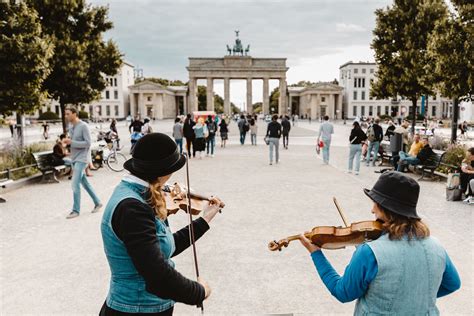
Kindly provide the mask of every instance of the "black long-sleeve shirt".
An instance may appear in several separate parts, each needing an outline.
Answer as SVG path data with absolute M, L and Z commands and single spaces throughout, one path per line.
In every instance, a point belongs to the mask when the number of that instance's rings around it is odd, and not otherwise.
M 358 128 L 359 129 L 355 129 L 353 128 L 350 135 L 349 140 L 351 144 L 361 144 L 361 142 L 365 141 L 367 138 L 366 134 L 364 133 L 362 129 Z
M 271 138 L 280 138 L 281 136 L 281 132 L 282 128 L 281 124 L 275 121 L 271 121 L 268 125 L 267 127 L 267 131 L 266 136 L 270 137 Z
M 114 212 L 112 219 L 112 227 L 117 236 L 123 241 L 135 267 L 140 275 L 144 278 L 147 291 L 161 298 L 169 299 L 191 305 L 200 305 L 205 297 L 205 288 L 197 282 L 188 279 L 182 275 L 170 265 L 164 257 L 160 249 L 156 234 L 155 217 L 155 213 L 151 207 L 132 198 L 127 198 L 120 202 Z M 173 234 L 176 249 L 172 256 L 176 256 L 190 246 L 189 231 L 189 227 L 187 226 Z M 199 218 L 193 221 L 193 227 L 196 240 L 200 238 L 210 227 L 203 218 Z

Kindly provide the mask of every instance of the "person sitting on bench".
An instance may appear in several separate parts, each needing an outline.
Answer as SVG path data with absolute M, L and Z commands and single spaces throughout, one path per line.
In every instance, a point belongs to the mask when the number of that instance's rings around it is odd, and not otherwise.
M 399 152 L 400 161 L 399 159 L 398 164 L 397 171 L 404 172 L 405 166 L 410 165 L 415 165 L 424 164 L 434 153 L 428 142 L 428 138 L 424 137 L 422 141 L 423 148 L 414 156 L 411 149 L 408 155 L 402 151 Z M 415 135 L 415 140 L 417 136 L 419 141 L 419 135 Z M 412 147 L 413 150 L 413 144 Z

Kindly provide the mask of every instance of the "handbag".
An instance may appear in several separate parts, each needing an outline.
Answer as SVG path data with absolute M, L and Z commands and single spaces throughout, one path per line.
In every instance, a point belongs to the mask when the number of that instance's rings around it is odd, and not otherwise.
M 447 188 L 450 189 L 458 188 L 460 185 L 460 174 L 458 173 L 448 173 L 447 184 Z
M 449 201 L 460 201 L 462 198 L 462 190 L 458 187 L 456 188 L 446 188 L 446 200 Z
M 270 145 L 269 144 L 268 136 L 265 136 L 264 139 L 264 143 L 265 141 L 266 145 Z

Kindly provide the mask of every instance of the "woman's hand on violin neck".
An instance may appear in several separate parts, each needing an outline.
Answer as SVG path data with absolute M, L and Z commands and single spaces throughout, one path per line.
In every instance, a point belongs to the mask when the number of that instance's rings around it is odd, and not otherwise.
M 204 287 L 205 291 L 205 298 L 203 299 L 207 299 L 210 295 L 212 291 L 210 287 L 206 281 L 205 281 L 200 277 L 198 277 L 198 280 L 197 280 L 199 284 L 200 284 Z
M 321 248 L 311 242 L 311 240 L 307 238 L 304 234 L 300 234 L 299 239 L 301 243 L 309 252 L 310 253 L 312 253 L 321 249 Z
M 209 198 L 209 202 L 203 209 L 203 214 L 202 216 L 206 221 L 209 224 L 215 216 L 221 209 L 222 207 L 222 203 L 218 198 L 214 197 L 210 199 Z

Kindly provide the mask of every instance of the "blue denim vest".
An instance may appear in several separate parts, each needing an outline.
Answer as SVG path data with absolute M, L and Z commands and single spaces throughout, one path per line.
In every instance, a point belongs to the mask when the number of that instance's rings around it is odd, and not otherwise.
M 133 198 L 143 203 L 146 203 L 143 197 L 145 187 L 136 183 L 132 183 L 125 181 L 121 181 L 114 191 L 104 211 L 101 224 L 101 230 L 104 248 L 111 272 L 111 277 L 110 286 L 106 302 L 109 307 L 118 311 L 132 313 L 152 313 L 161 312 L 169 309 L 174 305 L 174 301 L 160 298 L 146 291 L 146 286 L 145 281 L 136 269 L 128 253 L 124 244 L 117 236 L 113 230 L 111 221 L 116 207 L 121 201 L 127 198 Z M 175 246 L 173 236 L 167 224 L 156 217 L 156 228 L 160 249 L 164 257 L 168 259 L 168 263 L 174 267 L 174 263 L 170 258 L 175 250 Z
M 388 234 L 384 234 L 378 239 L 368 243 L 374 254 L 378 265 L 378 271 L 376 277 L 370 284 L 368 291 L 357 302 L 354 315 L 440 315 L 436 305 L 437 294 L 446 265 L 446 252 L 436 239 L 431 237 L 409 241 L 405 239 L 394 241 L 389 240 Z

